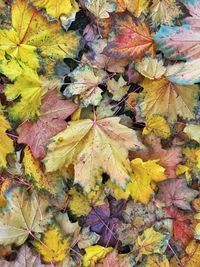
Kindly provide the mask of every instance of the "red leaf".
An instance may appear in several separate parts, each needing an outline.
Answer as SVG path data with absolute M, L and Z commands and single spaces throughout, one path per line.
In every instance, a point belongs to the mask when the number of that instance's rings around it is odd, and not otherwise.
M 184 214 L 183 212 L 175 208 L 166 208 L 164 209 L 169 216 L 173 218 L 173 236 L 175 240 L 180 240 L 183 244 L 186 247 L 193 238 L 193 231 L 191 227 L 190 228 L 189 220 Z
M 120 16 L 116 16 L 116 24 L 114 25 L 117 33 L 117 36 L 115 40 L 109 43 L 107 47 L 103 50 L 106 55 L 118 58 L 132 57 L 133 58 L 141 58 L 141 57 L 145 52 L 149 52 L 153 55 L 154 47 L 154 43 L 151 37 L 151 34 L 149 29 L 147 25 L 143 22 L 137 25 L 133 20 L 131 16 L 127 15 L 118 15 Z
M 185 179 L 171 179 L 161 183 L 159 187 L 159 191 L 157 195 L 157 199 L 165 203 L 165 206 L 168 207 L 173 205 L 179 208 L 186 210 L 191 210 L 190 203 L 198 194 L 199 193 L 195 190 L 191 189 L 187 186 Z
M 62 100 L 58 98 L 56 91 L 49 91 L 44 97 L 42 101 L 41 111 L 41 115 L 36 123 L 29 121 L 23 123 L 19 130 L 19 134 L 18 143 L 24 143 L 30 146 L 32 152 L 35 158 L 42 158 L 46 155 L 45 146 L 48 142 L 49 139 L 61 131 L 66 128 L 67 124 L 64 120 L 73 113 L 78 107 L 77 105 L 72 102 L 68 100 Z

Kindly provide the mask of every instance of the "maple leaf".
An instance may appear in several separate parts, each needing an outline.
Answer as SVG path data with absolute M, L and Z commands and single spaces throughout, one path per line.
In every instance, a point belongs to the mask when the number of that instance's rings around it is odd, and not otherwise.
M 166 179 L 166 177 L 164 173 L 165 169 L 158 164 L 158 160 L 150 160 L 146 162 L 143 162 L 141 158 L 137 158 L 131 161 L 131 165 L 133 173 L 131 176 L 131 182 L 127 184 L 126 191 L 129 192 L 132 198 L 145 204 L 147 204 L 149 200 L 153 193 L 153 190 L 151 186 L 151 182 L 153 181 L 157 182 Z
M 84 65 L 86 66 L 80 66 L 76 68 L 73 72 L 67 75 L 73 79 L 73 83 L 70 84 L 65 90 L 64 94 L 67 95 L 71 94 L 72 95 L 80 95 L 80 99 L 84 107 L 85 106 L 86 107 L 91 104 L 92 105 L 98 105 L 102 98 L 101 93 L 104 92 L 100 89 L 99 85 L 102 81 L 105 76 L 106 73 L 102 72 L 96 75 L 95 74 L 93 68 L 88 65 Z
M 144 98 L 141 104 L 142 111 L 144 116 L 159 115 L 166 116 L 169 122 L 174 122 L 177 118 L 178 115 L 186 119 L 190 119 L 194 118 L 194 109 L 197 105 L 197 101 L 198 91 L 199 91 L 198 86 L 194 85 L 190 86 L 186 86 L 174 84 L 163 77 L 162 79 L 158 80 L 152 81 L 148 79 L 144 79 L 140 84 L 144 89 Z M 165 105 L 162 104 L 165 103 Z
M 87 63 L 89 59 L 89 64 L 96 68 L 104 69 L 110 72 L 116 72 L 123 73 L 125 69 L 125 67 L 128 63 L 128 60 L 125 58 L 118 59 L 110 57 L 107 56 L 103 54 L 103 51 L 107 44 L 107 39 L 97 39 L 97 38 L 90 44 L 92 51 L 92 53 L 90 52 L 86 54 L 86 61 Z M 82 60 L 84 63 L 84 57 L 83 55 Z
M 169 264 L 169 262 L 166 256 L 167 255 L 155 255 L 157 254 L 148 256 L 147 257 L 145 261 L 145 265 L 143 266 L 148 267 L 157 267 L 155 266 L 163 267 L 167 267 L 171 266 Z
M 192 240 L 188 246 L 187 245 L 186 251 L 187 255 L 183 258 L 183 262 L 186 267 L 198 267 L 200 263 L 200 246 L 198 242 L 194 240 L 193 241 Z
M 131 152 L 130 158 L 131 157 L 132 158 L 139 157 L 146 161 L 150 159 L 153 160 L 159 159 L 159 164 L 164 167 L 168 178 L 176 178 L 176 166 L 181 162 L 182 158 L 182 152 L 181 148 L 177 146 L 173 146 L 167 149 L 163 149 L 159 139 L 155 135 L 151 133 L 146 138 L 147 149 L 148 150 L 140 152 L 142 151 Z
M 132 258 L 128 255 L 118 254 L 116 250 L 114 250 L 109 253 L 101 260 L 94 266 L 97 267 L 107 267 L 111 266 L 122 267 L 132 267 L 134 262 Z
M 112 79 L 107 81 L 108 91 L 113 95 L 112 99 L 116 101 L 120 101 L 124 95 L 126 95 L 128 91 L 129 87 L 130 86 L 126 86 L 127 84 L 125 80 L 124 80 L 122 76 L 120 76 L 117 82 L 114 78 Z
M 184 127 L 184 132 L 187 134 L 189 138 L 194 140 L 198 142 L 199 144 L 200 142 L 200 126 L 198 125 L 192 124 L 188 124 L 190 125 L 186 125 L 185 129 Z
M 46 62 L 51 62 L 51 59 L 61 59 L 65 56 L 74 56 L 78 47 L 79 43 L 79 38 L 75 32 L 70 32 L 63 34 L 59 33 L 62 32 L 60 28 L 59 22 L 54 22 L 50 23 L 34 8 L 28 5 L 28 1 L 22 0 L 14 0 L 12 7 L 12 29 L 4 29 L 0 31 L 0 49 L 6 52 L 10 56 L 19 60 L 29 65 L 30 67 L 35 69 L 39 67 L 39 57 L 37 53 L 36 54 L 36 49 L 38 49 L 42 52 L 40 54 L 48 61 Z
M 98 244 L 105 246 L 105 245 L 114 246 L 118 244 L 119 242 L 116 237 L 116 233 L 115 235 L 117 229 L 120 225 L 120 213 L 126 205 L 124 201 L 111 201 L 109 206 L 109 204 L 108 203 L 101 205 L 93 207 L 89 214 L 80 220 L 81 224 L 85 226 L 90 226 L 91 230 L 92 231 L 100 235 L 100 239 L 98 240 Z
M 200 53 L 198 40 L 200 33 L 198 28 L 200 9 L 198 8 L 199 2 L 195 1 L 191 2 L 186 0 L 185 2 L 191 17 L 186 18 L 182 26 L 161 26 L 160 30 L 155 34 L 153 38 L 156 42 L 160 50 L 164 53 L 165 57 L 169 58 L 173 60 L 185 60 L 196 59 L 200 57 Z
M 117 7 L 116 12 L 123 12 L 127 10 L 132 13 L 135 17 L 139 17 L 147 8 L 149 4 L 148 0 L 138 0 L 134 1 L 130 0 L 116 0 L 117 4 Z
M 80 216 L 87 215 L 91 210 L 93 206 L 104 204 L 104 200 L 105 196 L 99 186 L 96 186 L 89 194 L 85 195 L 80 193 L 74 188 L 73 188 L 69 191 L 70 199 L 69 203 L 69 207 L 73 214 L 74 214 L 79 217 Z
M 8 121 L 6 120 L 4 116 L 0 114 L 0 141 L 1 139 L 0 146 L 0 168 L 4 167 L 5 168 L 7 164 L 6 159 L 6 157 L 9 153 L 13 153 L 14 151 L 13 143 L 11 139 L 7 136 L 6 132 L 9 128 L 10 130 L 10 125 Z M 0 111 L 1 113 L 1 109 Z
M 142 234 L 137 237 L 136 242 L 133 248 L 134 251 L 137 251 L 138 255 L 137 257 L 139 258 L 143 255 L 150 255 L 155 253 L 159 254 L 163 254 L 166 249 L 168 241 L 168 236 L 156 231 L 151 227 L 152 228 L 147 228 Z
M 8 108 L 9 112 L 9 116 L 14 120 L 28 118 L 35 118 L 35 116 L 39 115 L 39 108 L 41 104 L 41 99 L 42 95 L 45 91 L 45 90 L 42 85 L 43 84 L 41 80 L 35 71 L 33 71 L 29 68 L 26 68 L 26 70 L 24 70 L 23 74 L 19 76 L 16 80 L 14 84 L 10 84 L 6 86 L 5 91 L 6 96 L 9 101 L 14 100 L 20 97 L 20 100 L 12 107 Z
M 169 80 L 175 83 L 183 85 L 192 85 L 192 84 L 200 82 L 200 72 L 198 67 L 200 63 L 200 59 L 195 59 L 197 60 L 194 60 L 186 62 L 181 62 L 171 65 L 169 65 L 167 66 L 166 75 L 168 79 Z
M 86 192 L 90 191 L 97 180 L 101 179 L 100 175 L 101 175 L 103 171 L 110 175 L 112 181 L 122 187 L 126 187 L 125 186 L 130 177 L 129 171 L 130 167 L 128 159 L 128 150 L 132 149 L 136 147 L 141 147 L 140 143 L 137 139 L 135 131 L 130 129 L 125 126 L 119 124 L 120 118 L 115 117 L 94 121 L 87 119 L 71 122 L 70 121 L 68 128 L 53 138 L 48 146 L 48 153 L 44 160 L 47 172 L 55 171 L 63 167 L 67 167 L 71 164 L 74 164 L 75 175 L 75 183 L 80 183 Z
M 58 98 L 57 92 L 54 90 L 45 94 L 42 100 L 40 111 L 40 116 L 37 121 L 34 123 L 30 121 L 25 121 L 19 129 L 19 134 L 18 143 L 24 143 L 30 146 L 32 153 L 35 158 L 43 158 L 46 154 L 45 146 L 47 145 L 49 139 L 58 133 L 66 128 L 67 124 L 64 120 L 73 113 L 78 107 L 77 105 L 72 102 L 68 100 L 63 100 Z
M 173 205 L 179 208 L 186 210 L 191 210 L 191 208 L 189 202 L 190 202 L 198 195 L 198 191 L 189 188 L 186 183 L 185 179 L 171 179 L 162 183 L 159 187 L 159 191 L 157 195 L 157 199 L 164 202 L 166 207 Z
M 199 164 L 198 165 L 199 159 L 198 157 L 199 153 L 199 149 L 197 148 L 193 148 L 188 147 L 184 148 L 182 152 L 184 156 L 184 164 L 181 164 L 177 165 L 176 172 L 177 175 L 185 174 L 186 179 L 188 183 L 191 183 L 192 179 L 192 174 L 194 174 L 194 175 L 198 172 Z
M 148 133 L 153 132 L 157 135 L 164 139 L 169 138 L 170 134 L 170 130 L 169 125 L 168 125 L 166 120 L 162 117 L 158 115 L 154 115 L 149 117 L 148 118 L 145 123 L 145 128 L 143 130 L 142 134 L 145 135 L 150 134 Z
M 68 253 L 67 251 L 69 247 L 69 243 L 67 239 L 63 237 L 63 236 L 60 231 L 56 226 L 52 225 L 51 224 L 46 232 L 44 232 L 43 241 L 44 244 L 42 244 L 38 241 L 34 241 L 33 243 L 36 249 L 41 255 L 45 263 L 57 262 L 61 261 L 65 258 Z
M 158 60 L 157 58 L 145 57 L 144 57 L 141 62 L 137 62 L 135 65 L 135 69 L 145 77 L 152 80 L 159 79 L 164 75 L 166 71 L 166 67 L 164 67 L 163 62 L 162 60 Z
M 30 234 L 33 235 L 33 233 L 42 233 L 44 226 L 48 221 L 51 217 L 51 214 L 46 212 L 46 210 L 49 205 L 47 201 L 39 198 L 34 191 L 31 196 L 27 193 L 26 189 L 18 187 L 14 187 L 6 196 L 7 202 L 7 206 L 3 210 L 3 211 L 0 215 L 0 244 L 6 246 L 4 245 L 14 244 L 19 245 L 23 244 Z
M 106 248 L 98 245 L 94 245 L 96 246 L 92 246 L 85 248 L 85 253 L 82 259 L 84 267 L 95 267 L 97 262 L 101 259 L 105 257 L 107 254 L 113 250 L 113 248 L 109 247 Z
M 38 189 L 39 190 L 44 189 L 52 193 L 54 192 L 54 188 L 50 188 L 50 186 L 48 182 L 48 177 L 44 174 L 38 161 L 34 159 L 30 150 L 29 147 L 26 147 L 24 151 L 24 156 L 23 161 L 25 170 L 25 174 L 31 178 Z
M 18 253 L 17 257 L 14 262 L 12 261 L 10 261 L 0 260 L 0 263 L 1 267 L 27 267 L 25 266 L 32 267 L 50 267 L 50 265 L 48 265 L 48 266 L 41 263 L 41 260 L 39 255 L 33 253 L 30 248 L 26 245 L 23 245 L 20 249 Z
M 73 10 L 73 5 L 71 0 L 61 0 L 57 1 L 53 0 L 30 0 L 30 1 L 33 5 L 41 8 L 45 8 L 47 13 L 50 17 L 54 19 L 59 17 L 64 14 L 67 15 Z M 77 9 L 78 11 L 78 8 Z
M 151 6 L 150 7 L 150 16 L 152 20 L 152 22 L 156 25 L 163 24 L 168 25 L 172 25 L 175 19 L 181 15 L 182 13 L 179 5 L 177 4 L 176 0 L 164 0 L 166 1 L 158 0 L 154 0 Z
M 168 216 L 170 216 L 172 220 L 173 224 L 173 234 L 174 240 L 181 241 L 185 247 L 186 247 L 193 238 L 193 230 L 190 224 L 189 216 L 185 215 L 182 211 L 180 211 L 172 206 L 173 207 L 168 208 L 164 208 L 164 209 Z
M 123 58 L 130 57 L 134 59 L 141 58 L 144 53 L 147 52 L 151 54 L 153 54 L 154 49 L 154 45 L 149 28 L 148 27 L 144 22 L 142 22 L 138 25 L 134 23 L 132 17 L 128 15 L 124 16 L 120 15 L 122 16 L 117 16 L 115 27 L 115 28 L 117 35 L 116 39 L 108 44 L 108 46 L 103 50 L 106 55 L 118 58 Z
M 100 19 L 110 18 L 109 17 L 109 13 L 113 12 L 115 9 L 115 3 L 111 2 L 108 0 L 84 0 L 85 7 L 96 17 Z

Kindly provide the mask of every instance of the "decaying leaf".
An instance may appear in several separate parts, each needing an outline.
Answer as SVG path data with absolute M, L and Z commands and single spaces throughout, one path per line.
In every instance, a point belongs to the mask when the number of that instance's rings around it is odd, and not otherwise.
M 7 193 L 6 197 L 7 201 L 7 204 L 0 216 L 0 244 L 5 245 L 14 244 L 19 245 L 23 244 L 30 234 L 31 236 L 35 233 L 41 233 L 44 229 L 44 225 L 48 223 L 48 221 L 51 217 L 50 213 L 46 211 L 48 206 L 48 202 L 46 200 L 38 198 L 37 194 L 34 192 L 30 195 L 25 188 L 15 187 L 11 191 Z

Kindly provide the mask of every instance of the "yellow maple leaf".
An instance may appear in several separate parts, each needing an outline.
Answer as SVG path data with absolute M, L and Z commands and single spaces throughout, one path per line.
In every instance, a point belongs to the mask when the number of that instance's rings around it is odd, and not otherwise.
M 180 164 L 178 164 L 176 168 L 176 175 L 178 176 L 182 174 L 185 174 L 186 179 L 188 183 L 191 182 L 191 178 L 192 179 L 190 171 L 191 171 L 191 167 L 190 169 L 188 166 Z
M 142 234 L 137 237 L 133 250 L 133 251 L 137 251 L 138 255 L 138 259 L 139 258 L 143 255 L 149 255 L 157 253 L 158 254 L 163 254 L 166 249 L 168 241 L 168 237 L 167 236 L 156 231 L 155 231 L 152 226 L 151 228 L 147 228 Z
M 192 173 L 194 173 L 200 169 L 200 163 L 199 165 L 200 160 L 199 156 L 200 154 L 200 150 L 197 146 L 197 148 L 193 148 L 187 147 L 183 149 L 182 152 L 185 157 L 185 161 L 184 164 L 178 164 L 176 168 L 176 175 L 186 174 L 185 175 L 186 179 L 188 183 L 191 182 L 192 177 Z M 196 168 L 197 166 L 197 170 Z
M 148 117 L 145 123 L 145 128 L 143 130 L 142 134 L 145 135 L 149 134 L 149 133 L 153 132 L 158 136 L 164 139 L 165 139 L 169 138 L 170 134 L 170 128 L 166 120 L 162 117 L 158 115 L 156 115 Z
M 41 104 L 41 100 L 42 94 L 46 93 L 44 92 L 46 91 L 42 89 L 42 82 L 37 73 L 29 68 L 25 68 L 27 69 L 24 69 L 23 74 L 19 76 L 16 80 L 14 84 L 10 84 L 6 86 L 5 93 L 8 100 L 14 100 L 20 96 L 21 97 L 19 101 L 12 107 L 9 108 L 9 116 L 14 120 L 18 119 L 33 118 L 39 115 L 39 108 Z
M 150 160 L 146 162 L 143 162 L 141 158 L 137 158 L 131 161 L 131 165 L 133 173 L 131 176 L 131 181 L 127 186 L 126 190 L 128 190 L 129 191 L 132 198 L 143 203 L 143 204 L 147 204 L 149 200 L 153 193 L 153 189 L 151 185 L 152 181 L 156 182 L 166 180 L 165 169 L 157 163 L 160 160 Z
M 144 57 L 141 62 L 137 62 L 135 65 L 136 70 L 140 73 L 145 77 L 152 80 L 159 79 L 164 75 L 166 71 L 166 67 L 164 67 L 164 64 L 162 60 L 158 60 L 157 58 L 148 57 Z
M 180 85 L 175 84 L 171 82 L 164 78 L 157 80 L 152 81 L 146 78 L 139 84 L 144 88 L 144 93 L 143 91 L 144 98 L 141 104 L 142 112 L 144 116 L 148 117 L 155 114 L 158 115 L 166 116 L 169 122 L 173 122 L 176 121 L 178 115 L 186 119 L 190 119 L 194 118 L 194 109 L 197 104 L 197 98 L 199 90 L 197 85 L 186 86 Z
M 74 214 L 77 216 L 82 216 L 86 215 L 91 211 L 92 207 L 93 206 L 100 205 L 104 204 L 104 200 L 105 196 L 99 186 L 96 186 L 89 194 L 85 195 L 78 192 L 74 187 L 69 191 L 70 199 L 69 203 L 69 207 L 73 214 Z
M 2 208 L 6 207 L 7 201 L 5 196 L 4 195 L 4 194 L 9 187 L 11 183 L 10 180 L 11 179 L 6 178 L 1 185 L 0 190 L 0 207 Z
M 185 265 L 183 266 L 188 267 L 199 267 L 200 265 L 200 244 L 198 243 L 194 240 L 187 246 L 186 251 L 187 255 L 188 256 L 184 257 L 183 261 Z
M 95 184 L 101 180 L 101 175 L 104 171 L 110 176 L 112 181 L 123 188 L 125 188 L 127 182 L 130 178 L 130 164 L 128 158 L 128 150 L 138 147 L 142 147 L 141 143 L 138 140 L 135 131 L 132 130 L 123 125 L 119 124 L 120 118 L 115 117 L 94 121 L 87 119 L 70 122 L 66 130 L 63 131 L 53 138 L 48 146 L 48 150 L 46 158 L 44 160 L 47 172 L 51 172 L 70 165 L 74 165 L 75 175 L 75 183 L 81 184 L 85 191 L 88 192 L 95 186 Z
M 120 188 L 109 180 L 108 181 L 106 184 L 107 185 L 109 189 L 109 193 L 114 196 L 117 200 L 124 199 L 128 200 L 127 199 L 129 198 L 130 194 L 131 193 L 127 190 L 125 190 L 125 191 Z
M 114 249 L 111 247 L 107 247 L 107 248 L 97 245 L 93 245 L 95 246 L 92 246 L 85 248 L 85 254 L 82 258 L 83 264 L 84 267 L 95 267 L 97 262 L 105 257 L 108 253 L 112 251 Z
M 27 146 L 24 150 L 24 155 L 23 162 L 25 170 L 25 174 L 29 176 L 34 181 L 35 185 L 38 189 L 39 190 L 44 189 L 52 193 L 54 193 L 54 189 L 50 187 L 49 182 L 48 184 L 48 179 L 47 175 L 44 174 L 41 168 L 41 165 L 39 161 L 34 158 L 29 147 Z
M 147 0 L 116 0 L 117 4 L 117 7 L 116 12 L 123 12 L 127 9 L 129 12 L 133 13 L 134 16 L 139 17 L 143 11 L 144 12 L 146 10 L 149 4 L 149 1 Z
M 55 19 L 60 17 L 60 15 L 65 14 L 65 15 L 69 14 L 72 10 L 73 7 L 72 2 L 71 0 L 30 0 L 31 3 L 33 3 L 33 5 L 38 7 L 45 8 L 47 13 L 50 17 Z
M 100 19 L 110 18 L 109 17 L 109 13 L 115 11 L 115 5 L 114 3 L 107 0 L 100 0 L 102 1 L 96 0 L 92 0 L 88 1 L 86 0 L 85 3 L 86 8 L 96 17 Z
M 164 24 L 169 25 L 173 24 L 174 19 L 182 14 L 182 12 L 180 8 L 177 4 L 176 0 L 154 0 L 150 8 L 150 16 L 154 24 Z
M 197 168 L 199 168 L 200 170 L 200 151 L 199 149 L 196 153 L 196 157 L 197 165 L 196 164 Z
M 189 124 L 184 128 L 184 132 L 188 135 L 189 138 L 194 140 L 198 142 L 199 144 L 200 142 L 200 126 L 198 125 L 193 124 Z
M 145 263 L 145 267 L 170 267 L 169 262 L 166 256 L 166 255 L 152 255 L 148 256 Z
M 4 51 L 11 57 L 20 60 L 31 68 L 35 69 L 39 67 L 39 62 L 40 58 L 36 51 L 38 48 L 40 51 L 40 55 L 42 55 L 48 63 L 53 59 L 61 59 L 66 56 L 74 56 L 79 45 L 79 38 L 75 32 L 65 32 L 60 29 L 59 22 L 53 22 L 49 23 L 43 15 L 33 7 L 28 5 L 28 0 L 15 0 L 12 5 L 12 28 L 8 29 L 4 29 L 0 30 L 0 50 Z
M 36 249 L 41 255 L 44 261 L 44 262 L 48 263 L 55 262 L 59 262 L 61 261 L 68 255 L 69 243 L 68 239 L 64 237 L 63 236 L 58 228 L 53 225 L 51 225 L 48 230 L 44 233 L 43 242 L 44 244 L 38 241 L 34 241 L 33 243 Z
M 87 199 L 84 195 L 80 193 L 74 188 L 72 188 L 69 193 L 71 198 L 70 199 L 69 203 L 69 207 L 73 214 L 75 214 L 77 216 L 83 216 L 88 214 L 91 210 L 91 208 Z
M 4 116 L 0 114 L 0 148 L 0 168 L 2 167 L 6 167 L 6 156 L 9 154 L 14 152 L 14 149 L 12 140 L 7 136 L 6 131 L 10 128 L 10 124 L 9 123 L 5 118 Z M 0 111 L 1 113 L 1 109 Z
M 118 199 L 122 198 L 123 199 L 127 199 L 130 195 L 134 200 L 142 202 L 143 204 L 147 204 L 149 201 L 154 192 L 153 182 L 155 182 L 162 181 L 166 179 L 165 170 L 163 167 L 156 163 L 160 160 L 151 160 L 144 162 L 139 158 L 137 158 L 131 161 L 132 174 L 131 175 L 131 181 L 128 183 L 125 191 L 113 184 L 109 185 L 114 192 L 113 191 L 114 196 Z

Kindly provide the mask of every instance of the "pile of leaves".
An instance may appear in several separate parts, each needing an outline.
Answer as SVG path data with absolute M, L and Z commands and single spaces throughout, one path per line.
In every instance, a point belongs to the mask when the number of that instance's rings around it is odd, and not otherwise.
M 126 267 L 130 266 L 149 267 L 200 267 L 200 261 L 200 119 L 199 96 L 200 70 L 200 0 L 16 0 L 0 0 L 0 182 L 0 267 L 71 267 L 75 266 L 92 267 Z

